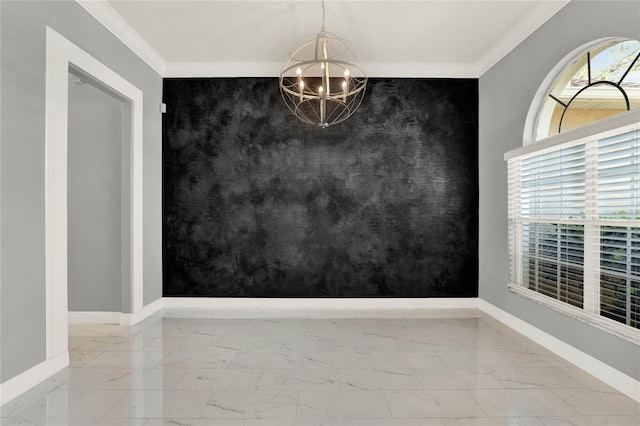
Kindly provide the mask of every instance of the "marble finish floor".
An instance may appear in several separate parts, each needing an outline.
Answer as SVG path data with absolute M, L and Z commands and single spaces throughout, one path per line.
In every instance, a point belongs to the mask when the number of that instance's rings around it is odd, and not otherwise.
M 218 318 L 210 310 L 164 310 L 135 326 L 70 325 L 70 366 L 2 408 L 0 425 L 106 426 L 119 425 L 164 426 L 277 426 L 281 425 L 382 426 L 527 426 L 556 425 L 594 426 L 599 425 L 640 426 L 640 405 L 504 325 L 476 310 L 372 312 L 358 314 L 333 312 L 344 319 L 310 318 L 306 312 L 299 318 L 245 318 Z

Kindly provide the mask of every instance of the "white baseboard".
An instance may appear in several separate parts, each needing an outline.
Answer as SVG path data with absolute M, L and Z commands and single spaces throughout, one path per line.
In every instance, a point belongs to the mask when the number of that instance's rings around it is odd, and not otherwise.
M 68 320 L 69 324 L 120 324 L 120 312 L 85 311 L 68 311 Z
M 243 317 L 254 316 L 258 318 L 263 316 L 302 317 L 322 315 L 324 317 L 331 317 L 333 313 L 340 318 L 346 315 L 359 316 L 366 312 L 373 314 L 377 312 L 381 314 L 388 314 L 394 311 L 404 311 L 408 314 L 412 311 L 443 309 L 477 309 L 478 298 L 472 298 L 213 298 L 163 297 L 163 304 L 165 308 L 190 308 L 213 309 L 219 316 L 227 313 L 232 316 L 237 314 Z
M 633 399 L 640 402 L 640 382 L 603 362 L 581 351 L 561 340 L 543 331 L 484 300 L 479 299 L 477 308 L 515 330 L 549 350 L 604 382 Z
M 135 313 L 129 314 L 119 314 L 119 324 L 123 326 L 131 326 L 136 324 L 161 309 L 163 308 L 164 302 L 163 298 L 160 298 L 155 301 L 145 306 L 139 311 Z
M 124 326 L 132 326 L 146 318 L 159 310 L 163 308 L 163 299 L 160 298 L 155 301 L 145 306 L 139 311 L 135 313 L 105 312 L 86 312 L 70 311 L 68 314 L 68 318 L 69 324 L 118 324 Z
M 69 355 L 67 351 L 55 357 L 47 360 L 0 384 L 0 406 L 4 405 L 48 378 L 69 365 Z
M 4 405 L 48 378 L 69 365 L 69 354 L 66 352 L 56 357 L 49 359 L 0 384 L 0 406 Z M 133 325 L 161 309 L 163 305 L 163 299 L 161 298 L 145 306 L 145 307 L 138 312 L 133 314 L 122 314 L 118 312 L 69 312 L 68 319 L 70 324 L 117 324 L 129 326 Z

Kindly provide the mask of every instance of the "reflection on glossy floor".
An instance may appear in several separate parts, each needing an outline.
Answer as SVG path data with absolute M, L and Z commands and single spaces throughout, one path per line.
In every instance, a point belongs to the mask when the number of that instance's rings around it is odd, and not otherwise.
M 597 425 L 640 426 L 640 405 L 498 322 L 475 310 L 396 313 L 399 318 L 364 318 L 381 313 L 359 314 L 359 318 L 331 319 L 296 318 L 278 319 L 218 319 L 209 311 L 166 310 L 133 327 L 87 325 L 70 327 L 71 366 L 2 408 L 2 425 L 173 425 L 243 425 L 358 425 L 367 426 L 468 425 L 481 426 L 520 425 Z

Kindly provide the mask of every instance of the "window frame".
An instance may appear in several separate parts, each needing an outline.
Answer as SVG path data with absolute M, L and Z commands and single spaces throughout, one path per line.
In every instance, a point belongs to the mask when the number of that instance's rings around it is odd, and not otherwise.
M 565 56 L 557 63 L 556 63 L 540 85 L 534 96 L 526 117 L 523 135 L 523 146 L 535 145 L 554 136 L 559 136 L 557 134 L 538 139 L 537 134 L 541 118 L 545 114 L 544 107 L 550 92 L 559 80 L 564 74 L 568 67 L 578 59 L 599 46 L 613 42 L 621 42 L 630 39 L 623 37 L 605 37 L 590 42 L 576 48 Z M 591 123 L 576 129 L 569 130 L 559 133 L 561 134 L 582 128 L 591 124 Z M 607 121 L 607 118 L 600 121 Z
M 584 291 L 584 308 L 579 308 L 529 289 L 522 283 L 517 282 L 523 278 L 522 265 L 522 217 L 512 217 L 511 201 L 508 210 L 508 247 L 511 272 L 508 285 L 510 291 L 521 296 L 630 341 L 640 345 L 640 330 L 600 315 L 600 281 L 594 277 L 587 278 L 593 272 L 600 269 L 599 264 L 594 266 L 593 252 L 589 265 L 585 256 Z M 631 131 L 640 131 L 640 109 L 635 109 L 539 140 L 533 144 L 529 144 L 504 154 L 504 161 L 514 160 L 577 145 L 584 144 L 587 151 L 590 142 Z M 640 220 L 597 220 L 590 223 L 601 222 L 608 222 L 612 224 L 636 227 L 640 227 Z M 588 231 L 585 225 L 585 242 L 589 239 L 600 239 L 600 227 L 594 226 Z M 512 191 L 520 191 L 518 182 L 513 182 L 514 176 L 509 174 L 508 178 L 509 192 L 508 197 L 513 197 Z M 586 209 L 597 209 L 597 200 L 593 206 L 587 201 Z M 563 219 L 558 219 L 558 223 L 563 223 Z

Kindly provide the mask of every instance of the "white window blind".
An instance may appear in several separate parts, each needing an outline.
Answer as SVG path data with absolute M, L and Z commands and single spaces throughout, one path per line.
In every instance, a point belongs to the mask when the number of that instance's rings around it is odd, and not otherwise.
M 509 177 L 509 245 L 511 260 L 511 281 L 513 286 L 533 292 L 576 309 L 601 321 L 605 318 L 640 330 L 640 130 L 626 130 L 584 140 L 573 141 L 508 159 Z
M 585 145 L 580 145 L 522 159 L 521 186 L 522 214 L 523 218 L 542 219 L 558 219 L 556 220 L 584 218 L 585 212 Z
M 638 131 L 632 131 L 597 141 L 598 149 L 598 214 L 601 219 L 627 219 L 640 220 L 640 148 Z
M 640 132 L 633 131 L 603 139 L 598 141 L 598 181 L 597 185 L 598 215 L 603 222 L 610 220 L 622 223 L 609 222 L 603 223 L 600 229 L 599 249 L 600 253 L 600 305 L 601 315 L 636 328 L 640 328 L 640 227 L 637 223 L 640 219 Z

